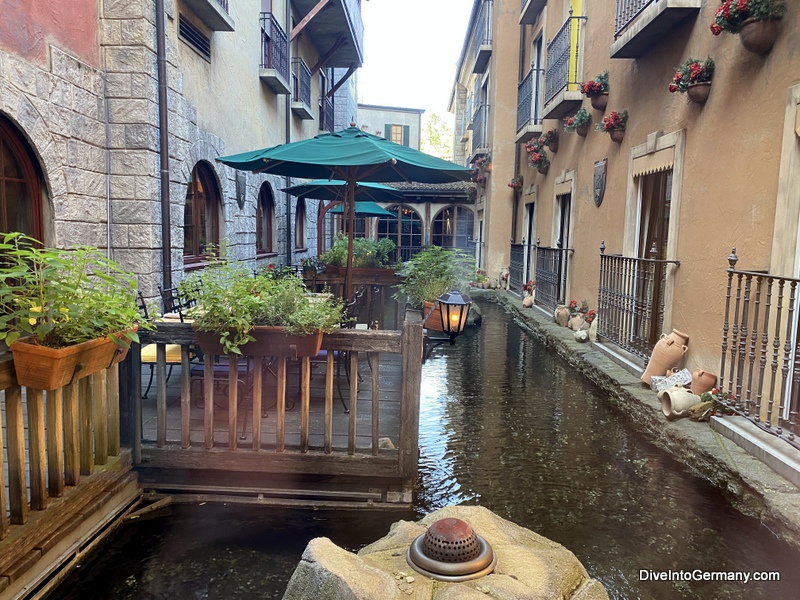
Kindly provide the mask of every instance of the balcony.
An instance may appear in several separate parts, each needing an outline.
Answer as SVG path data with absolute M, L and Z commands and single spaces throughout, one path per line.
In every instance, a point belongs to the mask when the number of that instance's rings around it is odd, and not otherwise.
M 671 30 L 684 19 L 699 12 L 703 0 L 616 0 L 615 40 L 611 47 L 611 58 L 637 58 L 642 56 L 668 36 Z
M 235 31 L 234 23 L 228 12 L 228 0 L 184 0 L 184 4 L 188 7 L 213 31 Z
M 363 40 L 364 30 L 359 0 L 293 0 L 292 5 L 297 18 L 298 26 L 303 25 L 303 31 L 306 32 L 321 56 L 325 58 L 324 66 L 341 68 L 360 67 L 363 63 Z M 307 23 L 302 24 L 307 17 Z
M 310 70 L 304 61 L 299 56 L 292 58 L 292 96 L 291 109 L 293 113 L 301 119 L 305 120 L 309 120 L 314 118 L 311 108 L 311 75 Z
M 519 20 L 520 25 L 529 24 L 534 24 L 543 10 L 547 3 L 547 0 L 522 0 L 522 8 Z
M 538 137 L 543 131 L 541 112 L 541 83 L 540 70 L 531 69 L 518 85 L 517 118 L 515 143 L 525 143 L 534 137 Z
M 477 157 L 485 155 L 489 152 L 488 134 L 488 114 L 489 104 L 480 104 L 473 118 L 472 141 L 472 151 L 470 160 L 468 162 L 473 162 Z
M 289 70 L 289 52 L 288 37 L 281 27 L 274 15 L 270 13 L 260 13 L 262 43 L 261 48 L 261 60 L 259 74 L 260 79 L 276 94 L 286 95 L 291 93 Z
M 554 119 L 560 119 L 565 115 L 574 111 L 580 106 L 583 98 L 579 90 L 579 81 L 578 76 L 580 52 L 583 47 L 584 16 L 572 16 L 570 11 L 570 16 L 547 46 L 547 67 L 545 77 L 545 92 L 543 118 Z
M 474 26 L 474 33 L 472 41 L 474 61 L 472 71 L 474 73 L 485 73 L 492 50 L 492 8 L 493 0 L 483 0 L 479 14 Z
M 319 127 L 321 132 L 326 132 L 333 133 L 334 129 L 335 113 L 333 100 L 328 97 L 324 96 L 320 98 L 319 112 L 320 116 L 320 122 Z

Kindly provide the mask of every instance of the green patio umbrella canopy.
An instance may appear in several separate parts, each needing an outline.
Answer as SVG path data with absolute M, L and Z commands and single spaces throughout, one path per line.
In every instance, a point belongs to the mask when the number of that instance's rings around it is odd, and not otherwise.
M 381 207 L 376 203 L 369 201 L 355 201 L 355 215 L 365 217 L 392 217 L 396 219 L 397 215 Z M 332 214 L 342 214 L 344 211 L 344 205 L 340 204 L 331 208 L 329 212 Z
M 249 152 L 217 158 L 218 161 L 234 168 L 253 172 L 314 179 L 340 179 L 347 183 L 346 205 L 348 209 L 349 252 L 345 278 L 346 298 L 350 300 L 352 293 L 352 236 L 355 214 L 354 208 L 356 182 L 377 182 L 410 181 L 426 183 L 444 183 L 469 179 L 471 169 L 427 154 L 371 134 L 352 126 L 339 132 L 322 134 L 316 137 Z
M 323 200 L 334 200 L 344 201 L 347 190 L 347 182 L 339 180 L 316 180 L 288 187 L 281 190 L 295 196 Z M 357 182 L 355 190 L 356 209 L 361 201 L 372 201 L 368 203 L 385 202 L 401 201 L 405 198 L 403 193 L 390 186 L 372 182 Z M 379 216 L 384 216 L 382 212 Z

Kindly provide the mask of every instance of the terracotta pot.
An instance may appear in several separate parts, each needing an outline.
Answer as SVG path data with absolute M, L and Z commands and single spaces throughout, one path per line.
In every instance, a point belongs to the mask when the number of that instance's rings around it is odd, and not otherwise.
M 655 375 L 663 377 L 666 373 L 667 369 L 671 368 L 680 363 L 687 349 L 685 343 L 680 343 L 680 340 L 688 341 L 688 337 L 675 330 L 669 336 L 663 333 L 660 339 L 656 344 L 654 348 L 645 370 L 640 379 L 649 386 L 651 382 L 650 378 Z
M 608 93 L 601 93 L 601 94 L 594 96 L 590 98 L 591 105 L 594 109 L 602 112 L 606 109 L 608 100 Z
M 576 331 L 580 330 L 583 324 L 584 324 L 584 320 L 583 316 L 578 314 L 571 317 L 568 322 L 568 325 L 571 330 Z
M 437 331 L 443 331 L 443 327 L 440 307 L 439 303 L 425 302 L 423 304 L 423 318 L 430 313 L 424 323 L 424 327 L 427 329 Z
M 710 93 L 711 82 L 700 82 L 698 83 L 690 84 L 687 88 L 686 92 L 689 99 L 693 102 L 700 104 L 705 103 Z
M 569 311 L 565 305 L 558 305 L 554 312 L 554 318 L 555 322 L 562 326 L 567 326 L 570 316 Z
M 625 133 L 625 129 L 613 129 L 608 133 L 612 141 L 619 144 L 623 141 Z
M 557 153 L 559 145 L 559 141 L 557 136 L 556 138 L 547 144 L 548 149 L 553 153 Z
M 541 165 L 537 167 L 538 174 L 539 173 L 543 175 L 546 175 L 549 169 L 549 164 L 545 165 Z
M 714 374 L 697 368 L 692 375 L 691 390 L 692 394 L 700 395 L 705 392 L 710 391 L 717 385 L 717 376 Z
M 56 389 L 108 368 L 124 359 L 129 349 L 119 345 L 109 336 L 57 349 L 34 344 L 31 338 L 21 338 L 9 346 L 13 357 L 17 381 L 19 385 L 44 390 Z
M 323 333 L 320 331 L 306 335 L 299 335 L 287 333 L 284 327 L 254 326 L 250 333 L 256 340 L 240 346 L 242 354 L 248 356 L 286 356 L 294 359 L 307 356 L 312 357 L 317 356 L 321 347 Z M 215 332 L 195 331 L 198 343 L 204 354 L 215 355 L 226 354 L 220 341 L 220 335 Z
M 588 133 L 589 127 L 589 125 L 579 125 L 577 126 L 576 126 L 575 130 L 578 135 L 582 137 L 586 137 Z
M 670 420 L 689 415 L 689 409 L 696 404 L 700 402 L 699 396 L 692 393 L 680 385 L 676 385 L 661 391 L 657 396 L 661 404 L 663 414 Z
M 531 296 L 527 296 L 523 298 L 522 303 L 522 304 L 524 308 L 528 308 L 532 307 L 533 303 L 533 299 Z
M 484 168 L 485 172 L 490 173 L 491 173 L 493 168 L 491 162 L 487 162 L 486 164 L 485 162 Z
M 740 25 L 739 37 L 742 44 L 748 51 L 761 55 L 765 54 L 770 51 L 778 35 L 780 26 L 781 17 L 772 19 L 756 19 L 750 18 L 743 21 Z

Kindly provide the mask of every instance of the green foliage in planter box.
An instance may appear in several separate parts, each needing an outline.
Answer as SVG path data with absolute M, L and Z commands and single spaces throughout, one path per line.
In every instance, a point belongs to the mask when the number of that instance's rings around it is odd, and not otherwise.
M 389 254 L 396 249 L 396 244 L 390 238 L 383 238 L 376 240 L 365 238 L 354 238 L 353 243 L 353 266 L 361 268 L 382 268 L 387 267 Z M 348 240 L 346 235 L 340 233 L 335 237 L 333 246 L 320 256 L 320 261 L 325 264 L 337 266 L 347 266 Z
M 425 302 L 435 302 L 439 296 L 456 288 L 463 288 L 475 271 L 475 262 L 473 258 L 458 251 L 445 249 L 438 246 L 429 246 L 424 248 L 403 265 L 399 273 L 405 277 L 403 282 L 397 285 L 397 291 L 394 295 L 395 299 L 401 300 L 407 298 L 412 305 L 421 306 Z

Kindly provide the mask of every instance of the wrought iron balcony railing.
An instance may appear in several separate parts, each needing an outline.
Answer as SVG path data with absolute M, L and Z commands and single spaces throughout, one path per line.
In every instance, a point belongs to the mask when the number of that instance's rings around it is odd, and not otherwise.
M 583 16 L 573 16 L 570 9 L 570 15 L 559 31 L 547 45 L 547 66 L 545 80 L 545 103 L 549 102 L 561 91 L 572 85 L 577 89 L 578 77 L 579 50 L 582 45 L 583 21 L 587 18 Z
M 310 70 L 301 57 L 292 57 L 292 100 L 295 102 L 301 102 L 310 107 L 311 105 L 311 75 Z
M 518 85 L 517 114 L 517 132 L 529 124 L 542 124 L 541 105 L 541 70 L 532 68 Z
M 492 42 L 492 18 L 493 0 L 483 0 L 481 7 L 480 12 L 476 21 L 472 42 L 473 50 L 473 54 L 477 56 L 481 46 L 491 46 Z
M 288 83 L 289 80 L 289 52 L 288 37 L 273 14 L 266 12 L 262 12 L 260 17 L 262 41 L 261 50 L 261 68 L 275 69 Z
M 598 335 L 634 355 L 646 360 L 650 355 L 662 331 L 664 314 L 664 290 L 666 285 L 667 265 L 680 265 L 679 261 L 663 260 L 652 258 L 638 258 L 605 254 L 605 245 L 600 246 L 600 279 L 598 293 Z M 655 247 L 650 254 L 655 257 Z
M 334 121 L 335 119 L 334 104 L 332 99 L 328 97 L 322 97 L 320 101 L 320 130 L 328 131 L 332 133 L 334 130 Z
M 719 379 L 719 386 L 725 405 L 739 415 L 745 417 L 762 429 L 788 442 L 800 450 L 798 414 L 800 410 L 800 342 L 796 320 L 798 308 L 798 285 L 800 279 L 776 276 L 767 273 L 735 269 L 738 259 L 734 248 L 728 259 L 729 264 L 722 341 L 722 354 Z
M 648 6 L 659 0 L 616 0 L 616 11 L 614 37 L 616 39 L 629 24 Z
M 488 147 L 487 125 L 488 119 L 488 104 L 482 104 L 478 106 L 473 119 L 472 140 L 472 150 L 474 154 L 479 149 Z

